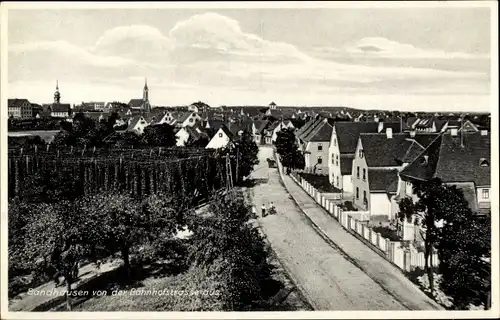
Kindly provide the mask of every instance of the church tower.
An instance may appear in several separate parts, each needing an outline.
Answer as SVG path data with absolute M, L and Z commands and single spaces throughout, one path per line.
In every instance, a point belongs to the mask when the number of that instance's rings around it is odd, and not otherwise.
M 56 90 L 54 94 L 54 103 L 56 104 L 60 104 L 60 94 L 58 86 L 58 80 L 56 80 Z
M 149 101 L 149 90 L 147 84 L 147 77 L 145 80 L 145 84 L 143 90 L 143 105 L 144 111 L 149 112 L 151 111 L 151 107 Z

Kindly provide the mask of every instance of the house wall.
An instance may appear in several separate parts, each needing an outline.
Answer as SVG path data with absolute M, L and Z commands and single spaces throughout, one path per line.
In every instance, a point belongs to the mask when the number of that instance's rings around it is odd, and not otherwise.
M 308 142 L 306 148 L 307 153 L 305 155 L 305 167 L 311 171 L 317 163 L 319 156 L 322 160 L 322 163 L 316 166 L 316 173 L 328 174 L 328 158 L 329 142 Z M 318 148 L 321 144 L 322 150 L 318 150 Z
M 397 217 L 397 215 L 399 211 L 399 206 L 396 199 L 396 195 L 392 195 L 390 198 L 390 207 L 389 218 L 390 220 L 398 218 Z
M 21 106 L 15 107 L 8 107 L 8 114 L 9 116 L 13 116 L 15 118 L 24 118 L 22 119 L 31 118 L 33 115 L 33 109 L 30 103 L 28 102 L 24 102 Z
M 185 145 L 189 138 L 189 133 L 183 128 L 181 128 L 175 135 L 177 138 L 176 146 L 185 146 Z
M 368 201 L 368 209 L 371 215 L 384 215 L 389 217 L 391 214 L 391 203 L 390 199 L 386 193 L 385 192 L 383 193 L 370 193 Z
M 215 135 L 214 135 L 205 148 L 210 149 L 216 149 L 225 147 L 230 143 L 230 139 L 229 138 L 222 129 L 219 129 Z
M 144 132 L 144 130 L 147 126 L 148 125 L 145 119 L 141 118 L 136 124 L 132 131 L 134 131 L 139 134 L 143 134 Z
M 480 188 L 476 188 L 477 199 L 479 208 L 491 208 L 491 199 L 492 195 L 491 192 L 491 188 L 487 187 L 478 187 Z
M 201 117 L 198 114 L 194 113 L 193 113 L 182 123 L 182 127 L 184 127 L 188 126 L 193 127 L 196 123 L 197 121 L 201 121 Z
M 341 190 L 343 186 L 343 179 L 339 179 L 339 183 L 337 183 L 337 177 L 341 177 L 340 162 L 340 153 L 338 145 L 338 140 L 337 138 L 335 126 L 333 126 L 332 133 L 329 145 L 328 158 L 328 174 L 330 183 Z M 338 157 L 338 161 L 336 161 L 336 157 Z
M 343 174 L 342 179 L 340 179 L 343 192 L 346 193 L 352 194 L 353 192 L 353 176 L 351 175 L 344 175 Z
M 354 205 L 361 209 L 365 210 L 369 210 L 370 205 L 368 175 L 368 167 L 364 155 L 360 157 L 360 150 L 364 150 L 360 139 L 358 139 L 358 145 L 357 145 L 355 157 L 353 161 L 352 172 L 352 183 L 354 198 Z M 364 192 L 366 192 L 368 203 L 368 207 L 366 207 L 363 200 Z M 363 168 L 365 171 L 365 178 L 363 181 Z M 359 177 L 358 174 L 358 167 L 359 169 Z

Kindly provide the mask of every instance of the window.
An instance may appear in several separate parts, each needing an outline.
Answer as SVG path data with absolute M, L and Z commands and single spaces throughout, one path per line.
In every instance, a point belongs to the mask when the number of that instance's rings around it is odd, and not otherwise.
M 336 179 L 336 183 L 337 187 L 340 185 L 339 180 L 339 176 L 337 176 Z
M 322 144 L 318 144 L 318 151 L 322 151 Z
M 366 205 L 368 203 L 367 196 L 367 192 L 365 191 L 363 191 L 363 200 Z
M 356 199 L 359 199 L 359 189 L 360 188 L 356 187 Z
M 357 179 L 361 178 L 360 177 L 360 168 L 361 167 L 357 166 Z
M 366 170 L 367 169 L 363 168 L 363 181 L 366 181 Z
M 331 159 L 332 164 L 335 164 L 335 156 L 332 152 L 331 157 L 332 161 Z
M 358 153 L 359 158 L 363 158 L 364 152 L 361 148 Z
M 406 193 L 407 195 L 411 195 L 412 193 L 412 186 L 411 182 L 406 182 Z
M 482 198 L 485 199 L 489 199 L 489 189 L 483 189 L 482 192 Z
M 337 144 L 335 137 L 333 140 L 333 145 L 336 146 Z
M 193 122 L 193 118 L 191 118 L 190 117 L 189 122 Z
M 336 165 L 339 166 L 339 157 L 340 156 L 336 155 Z
M 318 156 L 317 161 L 318 164 L 322 164 L 322 157 L 320 156 Z
M 219 137 L 222 138 L 223 134 L 221 133 L 219 133 Z

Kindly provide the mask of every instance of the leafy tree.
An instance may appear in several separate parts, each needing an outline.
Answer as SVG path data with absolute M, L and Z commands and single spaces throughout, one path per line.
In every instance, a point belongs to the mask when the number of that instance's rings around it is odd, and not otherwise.
M 127 146 L 128 147 L 132 147 L 139 146 L 141 143 L 141 137 L 135 133 L 131 131 L 126 131 L 125 133 L 121 134 L 121 137 L 117 140 L 115 145 L 118 147 L 123 147 Z
M 210 140 L 211 139 L 207 136 L 209 135 L 202 135 L 198 139 L 194 139 L 191 135 L 188 139 L 185 145 L 186 147 L 201 148 L 205 148 L 208 144 Z
M 463 193 L 454 186 L 443 185 L 440 179 L 435 178 L 428 181 L 417 183 L 413 186 L 417 201 L 415 202 L 410 198 L 404 198 L 399 202 L 400 210 L 397 216 L 401 222 L 406 219 L 409 221 L 413 220 L 415 225 L 419 227 L 419 231 L 424 241 L 425 270 L 428 276 L 430 285 L 430 289 L 432 293 L 434 292 L 433 269 L 433 248 L 438 245 L 441 237 L 441 229 L 438 224 L 441 221 L 452 221 L 450 219 L 459 212 L 465 215 L 472 216 L 467 202 L 464 198 Z
M 292 169 L 303 169 L 305 165 L 305 161 L 303 156 L 299 150 L 294 131 L 293 129 L 286 128 L 277 133 L 277 138 L 275 143 L 276 147 L 276 150 L 279 155 L 283 165 L 286 168 Z M 289 170 L 287 169 L 287 173 Z
M 108 118 L 106 122 L 106 124 L 108 132 L 113 132 L 114 130 L 114 126 L 119 118 L 119 116 L 117 112 L 112 112 L 110 116 Z
M 174 129 L 174 127 L 168 124 L 164 123 L 165 124 L 154 125 L 145 127 L 142 137 L 142 142 L 147 145 L 151 146 L 155 146 L 168 147 L 176 145 L 176 139 Z
M 237 182 L 242 181 L 243 177 L 247 176 L 252 172 L 255 165 L 258 164 L 258 155 L 259 149 L 257 145 L 251 135 L 251 134 L 244 130 L 240 138 L 240 139 L 235 142 L 235 148 L 231 149 L 232 156 L 236 162 L 238 175 L 236 178 Z
M 453 201 L 455 205 L 453 209 L 444 213 L 444 222 L 438 247 L 438 254 L 440 261 L 439 270 L 442 275 L 440 286 L 444 293 L 452 297 L 455 308 L 460 309 L 467 309 L 470 304 L 477 306 L 483 304 L 488 305 L 488 294 L 491 289 L 491 265 L 485 260 L 491 257 L 491 219 L 487 218 L 480 218 L 472 214 L 462 193 L 455 188 L 450 190 L 450 202 Z
M 192 241 L 193 245 L 190 251 L 190 256 L 195 265 L 209 268 L 209 275 L 215 277 L 220 287 L 216 288 L 222 292 L 223 310 L 247 310 L 257 302 L 263 300 L 266 295 L 264 284 L 270 278 L 272 267 L 267 263 L 268 251 L 262 237 L 256 228 L 249 224 L 248 220 L 253 217 L 250 207 L 245 204 L 242 193 L 238 191 L 227 191 L 229 192 L 215 195 L 210 205 L 208 217 L 195 219 L 189 227 L 194 233 Z
M 91 238 L 97 243 L 107 248 L 110 254 L 120 250 L 126 271 L 130 271 L 131 266 L 130 253 L 132 248 L 145 244 L 157 244 L 159 240 L 172 239 L 176 232 L 185 224 L 184 217 L 184 209 L 173 199 L 160 194 L 151 196 L 140 202 L 126 194 L 113 192 L 107 192 L 86 198 L 81 202 L 84 215 L 88 217 L 87 229 Z
M 40 204 L 36 207 L 36 211 L 27 224 L 25 228 L 24 246 L 18 253 L 17 258 L 25 260 L 31 269 L 41 274 L 46 274 L 53 277 L 54 281 L 59 285 L 59 276 L 64 276 L 67 288 L 66 301 L 68 310 L 71 310 L 71 286 L 78 278 L 78 267 L 80 262 L 91 255 L 93 244 L 87 240 L 83 222 L 84 220 L 74 202 L 70 201 L 61 201 L 56 204 Z
M 143 229 L 146 222 L 146 218 L 142 213 L 139 203 L 128 195 L 111 192 L 107 193 L 103 193 L 88 197 L 82 202 L 82 210 L 88 218 L 87 226 L 87 230 L 92 233 L 92 238 L 96 239 L 97 243 L 102 244 L 111 252 L 120 251 L 126 271 L 130 270 L 130 250 L 133 245 L 141 242 L 144 236 Z

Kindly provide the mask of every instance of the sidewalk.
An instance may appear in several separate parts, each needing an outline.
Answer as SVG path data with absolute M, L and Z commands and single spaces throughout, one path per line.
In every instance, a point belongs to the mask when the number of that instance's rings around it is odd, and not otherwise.
M 303 212 L 320 231 L 337 247 L 349 257 L 351 261 L 382 287 L 410 310 L 440 310 L 444 309 L 427 296 L 398 269 L 389 262 L 380 256 L 352 235 L 342 228 L 340 224 L 321 207 L 296 183 L 287 175 L 283 175 L 283 169 L 280 162 L 278 161 L 281 180 L 289 193 Z

